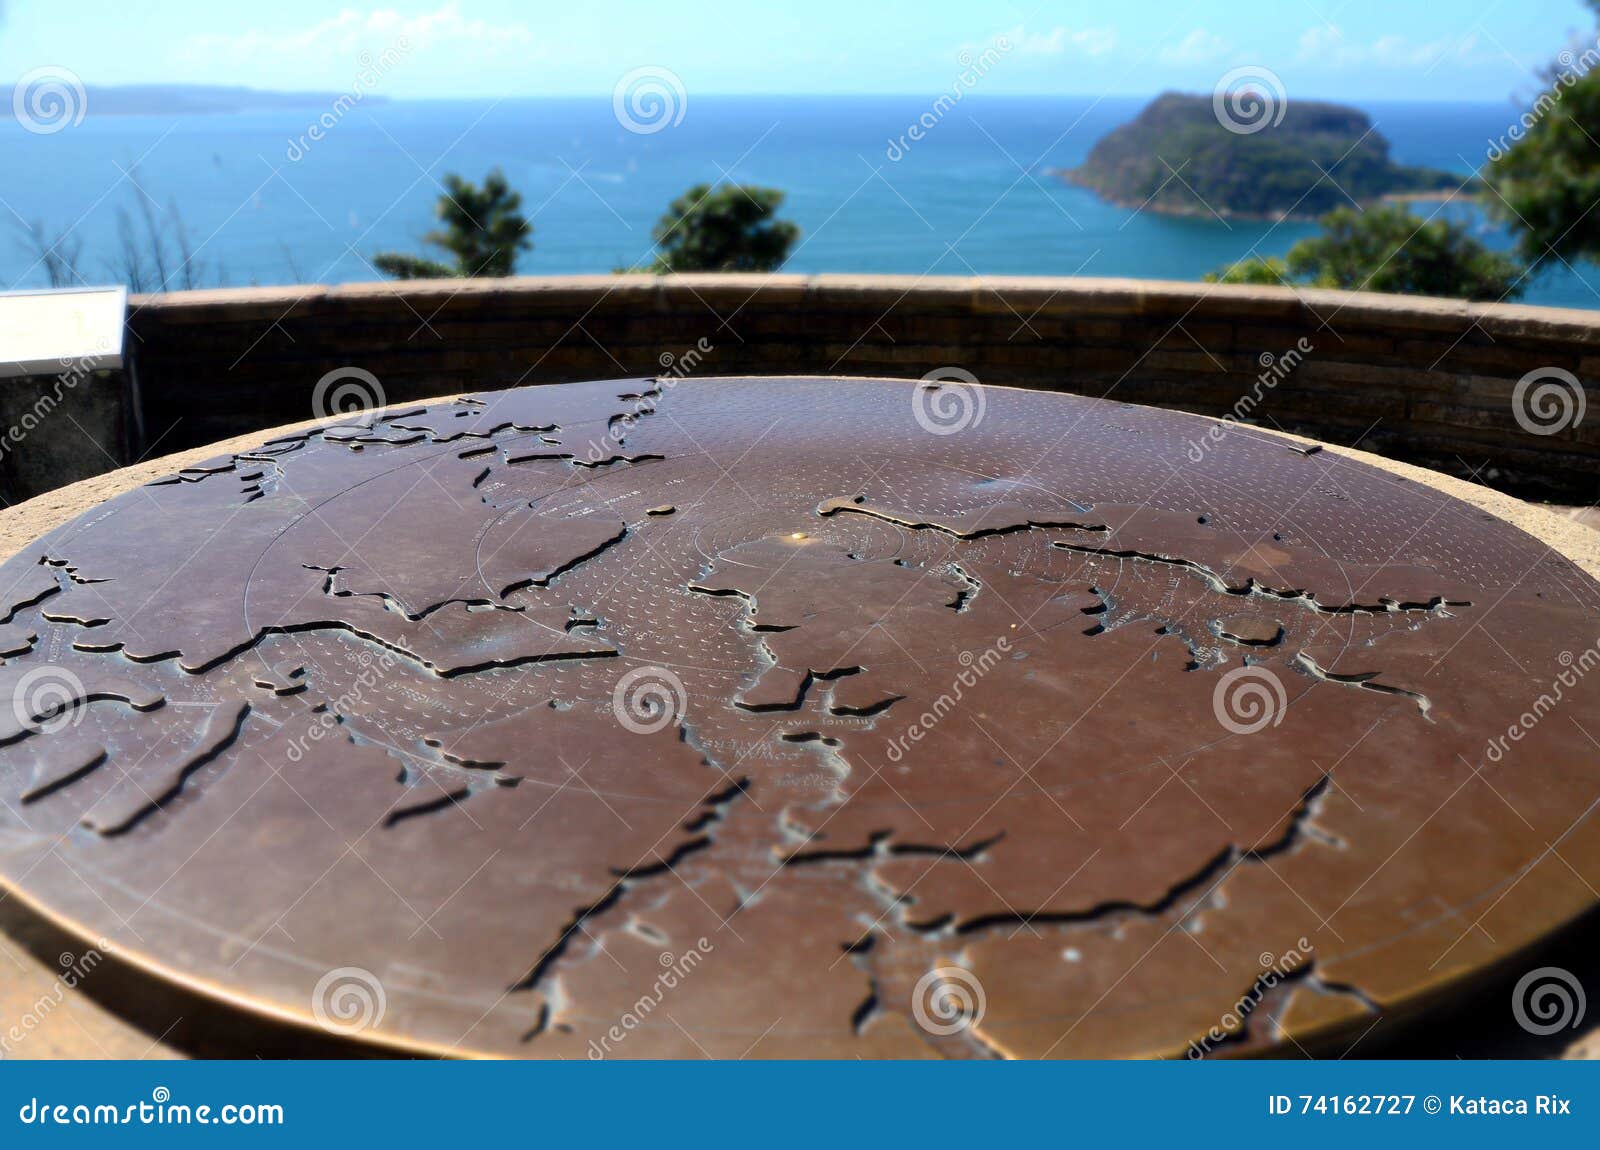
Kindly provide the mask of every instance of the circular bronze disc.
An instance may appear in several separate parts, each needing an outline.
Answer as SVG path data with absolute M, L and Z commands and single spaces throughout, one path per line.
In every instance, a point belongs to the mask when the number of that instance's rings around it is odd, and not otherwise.
M 1380 1012 L 1412 1007 L 1537 940 L 1594 903 L 1599 874 L 1600 586 L 1530 536 L 1440 492 L 1346 458 L 1227 423 L 1065 395 L 905 381 L 667 378 L 528 388 L 429 405 L 283 438 L 126 493 L 54 531 L 0 568 L 1 672 L 14 707 L 0 714 L 0 874 L 32 906 L 160 975 L 252 1009 L 407 1049 L 540 1056 L 1104 1056 L 1239 1052 L 1360 1032 Z

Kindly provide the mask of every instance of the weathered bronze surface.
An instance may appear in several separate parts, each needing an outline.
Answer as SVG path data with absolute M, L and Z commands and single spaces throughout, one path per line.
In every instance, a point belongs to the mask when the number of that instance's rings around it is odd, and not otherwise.
M 539 1056 L 1178 1056 L 1332 1042 L 1485 970 L 1595 903 L 1600 882 L 1600 586 L 1538 542 L 1461 502 L 1334 454 L 1185 415 L 1062 395 L 887 380 L 620 380 L 485 394 L 276 440 L 123 495 L 46 536 L 0 568 L 0 874 L 27 903 L 133 962 L 246 1007 L 411 1050 Z

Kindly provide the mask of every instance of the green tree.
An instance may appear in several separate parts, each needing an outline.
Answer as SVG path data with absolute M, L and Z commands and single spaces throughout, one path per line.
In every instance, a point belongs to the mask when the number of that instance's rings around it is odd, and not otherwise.
M 657 245 L 656 272 L 725 271 L 771 271 L 782 265 L 800 234 L 799 226 L 775 216 L 785 197 L 781 190 L 745 185 L 724 185 L 714 188 L 700 183 L 673 201 L 652 232 Z
M 1286 263 L 1282 258 L 1253 256 L 1239 261 L 1220 271 L 1205 274 L 1204 281 L 1213 283 L 1287 286 L 1293 283 Z
M 1522 256 L 1534 267 L 1550 259 L 1572 260 L 1584 256 L 1600 256 L 1600 217 L 1592 210 L 1600 196 L 1600 148 L 1594 143 L 1600 132 L 1600 68 L 1581 75 L 1570 71 L 1548 75 L 1549 88 L 1536 99 L 1516 127 L 1525 133 L 1505 150 L 1495 148 L 1482 177 L 1490 192 L 1485 198 L 1486 207 L 1517 234 Z
M 1388 205 L 1365 210 L 1340 208 L 1320 218 L 1321 233 L 1295 243 L 1285 260 L 1254 257 L 1206 277 L 1211 282 L 1268 284 L 1297 282 L 1319 287 L 1495 301 L 1519 297 L 1524 287 L 1525 271 L 1516 259 L 1488 248 L 1461 225 L 1444 219 L 1423 220 L 1404 207 Z
M 1322 233 L 1296 243 L 1287 257 L 1290 273 L 1319 286 L 1356 290 L 1464 298 L 1471 300 L 1500 300 L 1521 295 L 1524 272 L 1515 259 L 1489 249 L 1461 225 L 1441 218 L 1422 220 L 1404 207 L 1388 206 L 1363 211 L 1343 207 L 1321 218 Z
M 521 212 L 521 194 L 513 191 L 498 168 L 489 174 L 481 188 L 451 173 L 445 180 L 445 193 L 438 198 L 435 212 L 443 227 L 427 233 L 424 241 L 452 255 L 454 264 L 403 253 L 386 252 L 376 255 L 373 262 L 380 271 L 400 279 L 484 276 L 499 277 L 512 275 L 519 252 L 532 249 L 532 226 Z

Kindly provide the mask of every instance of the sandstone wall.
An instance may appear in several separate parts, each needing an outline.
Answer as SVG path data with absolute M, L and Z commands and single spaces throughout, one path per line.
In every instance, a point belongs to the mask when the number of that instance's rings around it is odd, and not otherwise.
M 1548 481 L 1569 498 L 1600 498 L 1600 411 L 1545 435 L 1516 420 L 1513 391 L 1527 373 L 1558 367 L 1582 380 L 1600 371 L 1600 313 L 1319 291 L 1097 279 L 698 275 L 677 277 L 597 276 L 204 291 L 132 299 L 130 331 L 144 435 L 166 452 L 309 417 L 316 382 L 332 369 L 354 366 L 377 376 L 390 403 L 457 391 L 663 372 L 690 355 L 694 374 L 826 374 L 916 377 L 938 368 L 960 367 L 984 382 L 1060 390 L 1219 415 L 1227 413 L 1462 473 L 1472 470 L 1496 486 L 1535 493 Z

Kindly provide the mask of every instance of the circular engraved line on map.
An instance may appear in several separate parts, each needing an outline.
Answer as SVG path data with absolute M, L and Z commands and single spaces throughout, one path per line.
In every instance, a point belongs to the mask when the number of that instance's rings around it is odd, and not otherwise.
M 621 677 L 614 688 L 612 700 L 613 713 L 623 727 L 635 734 L 653 734 L 667 727 L 684 714 L 688 705 L 684 684 L 674 672 L 662 666 L 647 666 L 632 669 Z

